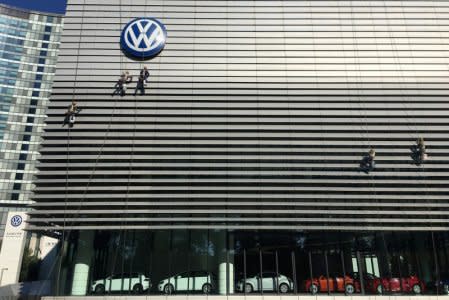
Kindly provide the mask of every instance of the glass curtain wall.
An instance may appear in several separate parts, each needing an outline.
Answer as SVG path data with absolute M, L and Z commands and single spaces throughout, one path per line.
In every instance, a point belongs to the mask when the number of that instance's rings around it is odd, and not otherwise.
M 101 231 L 89 231 L 73 232 L 66 243 L 63 252 L 57 293 L 61 295 L 148 294 L 210 294 L 214 295 L 239 294 L 361 294 L 371 295 L 430 294 L 447 294 L 449 282 L 448 271 L 449 266 L 448 251 L 449 238 L 446 232 L 291 232 L 204 230 L 144 230 Z

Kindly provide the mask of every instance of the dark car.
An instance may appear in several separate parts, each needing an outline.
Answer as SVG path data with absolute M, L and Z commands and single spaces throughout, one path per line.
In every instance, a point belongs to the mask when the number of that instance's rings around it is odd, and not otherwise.
M 442 274 L 441 272 L 439 280 L 427 282 L 427 288 L 431 294 L 432 293 L 442 295 L 448 295 L 449 293 L 449 273 L 447 273 L 443 272 Z
M 443 278 L 445 279 L 440 279 L 440 281 L 438 283 L 438 292 L 441 294 L 448 295 L 449 293 L 449 278 Z

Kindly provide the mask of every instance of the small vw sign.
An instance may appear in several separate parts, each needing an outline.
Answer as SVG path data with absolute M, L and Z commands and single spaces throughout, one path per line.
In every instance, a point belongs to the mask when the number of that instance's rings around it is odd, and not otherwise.
M 17 227 L 21 225 L 22 223 L 22 217 L 19 215 L 14 215 L 11 219 L 11 224 L 13 227 Z
M 122 32 L 120 41 L 122 49 L 129 55 L 142 59 L 148 59 L 153 57 L 160 53 L 164 47 L 167 35 L 165 27 L 161 22 L 153 18 L 137 18 L 128 23 L 124 28 Z

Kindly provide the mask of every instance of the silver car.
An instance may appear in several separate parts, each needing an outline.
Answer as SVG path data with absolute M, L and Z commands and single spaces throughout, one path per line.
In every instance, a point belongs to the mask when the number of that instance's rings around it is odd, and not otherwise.
M 238 291 L 247 293 L 251 293 L 257 291 L 275 291 L 279 290 L 280 293 L 287 293 L 293 289 L 293 281 L 289 278 L 281 274 L 277 275 L 276 272 L 263 272 L 261 277 L 260 274 L 258 274 L 252 277 L 247 277 L 245 282 L 243 279 L 238 282 L 236 287 Z

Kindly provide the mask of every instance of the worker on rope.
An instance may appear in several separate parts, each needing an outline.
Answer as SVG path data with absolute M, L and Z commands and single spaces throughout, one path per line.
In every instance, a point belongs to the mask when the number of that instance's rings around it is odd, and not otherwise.
M 375 168 L 375 161 L 374 161 L 376 153 L 374 149 L 372 148 L 371 148 L 367 155 L 366 154 L 361 163 L 361 168 L 364 172 L 368 174 L 369 172 L 374 170 Z
M 150 76 L 147 66 L 144 66 L 142 70 L 140 71 L 140 75 L 143 76 L 145 82 L 145 86 L 148 82 L 149 84 L 149 76 Z
M 65 124 L 69 124 L 70 127 L 74 127 L 73 126 L 76 120 L 76 115 L 82 110 L 77 106 L 77 102 L 74 100 L 72 100 L 72 102 L 68 107 L 67 112 L 66 110 L 63 126 L 65 126 Z
M 412 147 L 412 157 L 418 165 L 422 163 L 423 161 L 427 160 L 428 156 L 427 151 L 426 153 L 426 148 L 425 144 L 424 139 L 425 138 L 421 137 L 417 139 L 416 143 L 417 144 Z
M 136 95 L 138 91 L 140 91 L 140 95 L 144 95 L 145 93 L 145 78 L 143 74 L 141 72 L 138 78 L 136 86 L 134 93 L 134 97 Z
M 134 95 L 136 95 L 138 91 L 140 91 L 140 95 L 144 95 L 145 93 L 145 85 L 148 83 L 149 73 L 148 69 L 145 65 L 144 67 L 140 72 L 135 90 Z
M 117 94 L 122 95 L 120 96 L 125 96 L 127 87 L 127 83 L 128 85 L 132 80 L 132 76 L 128 74 L 130 73 L 127 71 L 125 72 L 123 72 L 115 85 L 115 90 L 112 95 L 113 96 Z

